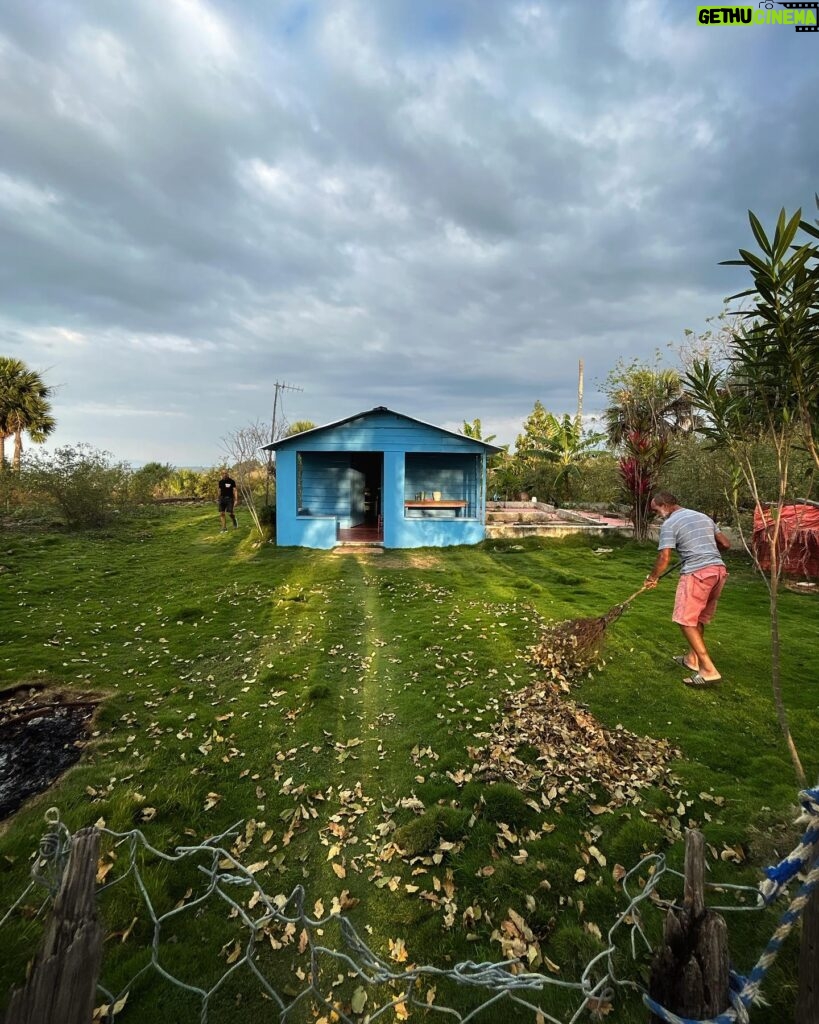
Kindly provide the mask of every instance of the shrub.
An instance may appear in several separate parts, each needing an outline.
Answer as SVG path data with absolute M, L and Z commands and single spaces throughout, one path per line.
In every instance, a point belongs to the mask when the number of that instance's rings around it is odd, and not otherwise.
M 174 467 L 169 464 L 163 464 L 156 462 L 149 462 L 139 469 L 132 472 L 130 483 L 131 498 L 138 503 L 148 502 L 154 498 L 164 496 L 170 479 L 174 472 Z
M 618 469 L 617 459 L 612 455 L 606 454 L 585 461 L 579 465 L 579 473 L 574 484 L 574 498 L 576 503 L 612 505 L 623 500 L 622 482 Z
M 22 506 L 25 502 L 25 497 L 18 474 L 8 470 L 0 473 L 0 515 L 8 514 Z
M 178 469 L 171 474 L 166 483 L 168 493 L 172 496 L 211 499 L 215 500 L 218 493 L 218 482 L 222 474 L 220 469 L 212 466 L 210 469 L 199 471 L 187 468 Z
M 264 505 L 258 507 L 259 524 L 264 527 L 275 527 L 276 523 L 276 506 L 272 504 Z
M 730 453 L 722 450 L 714 451 L 707 442 L 696 438 L 687 438 L 679 444 L 678 458 L 664 469 L 661 480 L 662 486 L 676 495 L 682 505 L 703 511 L 717 521 L 726 522 L 732 520 L 733 512 L 731 495 L 734 486 L 735 468 Z M 775 500 L 779 485 L 776 451 L 771 444 L 760 441 L 754 448 L 751 458 L 762 500 Z M 810 489 L 812 465 L 807 452 L 797 451 L 792 454 L 790 480 L 793 497 L 804 496 Z M 752 511 L 754 503 L 751 493 L 742 481 L 737 481 L 737 504 L 740 511 Z
M 29 494 L 44 499 L 58 509 L 66 525 L 71 528 L 100 526 L 108 522 L 114 513 L 128 507 L 131 470 L 125 463 L 112 461 L 112 455 L 86 444 L 59 447 L 52 454 L 40 452 L 29 454 L 25 457 L 21 478 L 22 485 Z

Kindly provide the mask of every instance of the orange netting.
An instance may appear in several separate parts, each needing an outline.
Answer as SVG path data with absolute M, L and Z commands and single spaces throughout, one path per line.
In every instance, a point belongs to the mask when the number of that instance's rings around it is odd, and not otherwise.
M 811 505 L 789 505 L 783 507 L 780 520 L 779 548 L 783 562 L 783 571 L 787 575 L 819 578 L 819 508 Z M 753 550 L 761 568 L 767 571 L 770 566 L 770 541 L 774 528 L 774 520 L 770 509 L 763 510 L 756 508 L 754 516 Z

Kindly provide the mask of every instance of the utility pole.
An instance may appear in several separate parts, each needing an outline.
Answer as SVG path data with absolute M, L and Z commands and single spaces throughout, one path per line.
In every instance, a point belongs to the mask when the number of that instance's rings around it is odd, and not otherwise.
M 582 420 L 583 392 L 584 382 L 584 363 L 583 359 L 579 359 L 578 384 L 577 411 L 577 418 L 578 428 L 581 424 Z
M 276 381 L 274 387 L 274 401 L 271 425 L 270 444 L 274 443 L 276 439 L 276 424 L 280 393 L 284 391 L 303 392 L 303 388 Z M 269 506 L 269 493 L 270 481 L 273 474 L 273 454 L 271 450 L 268 450 L 267 474 L 266 479 L 265 504 Z

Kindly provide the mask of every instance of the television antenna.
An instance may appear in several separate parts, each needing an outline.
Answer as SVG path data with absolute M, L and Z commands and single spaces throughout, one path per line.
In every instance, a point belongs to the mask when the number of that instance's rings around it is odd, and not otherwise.
M 274 398 L 270 443 L 273 443 L 276 439 L 277 410 L 279 405 L 280 393 L 284 391 L 303 392 L 304 388 L 277 381 L 274 383 Z

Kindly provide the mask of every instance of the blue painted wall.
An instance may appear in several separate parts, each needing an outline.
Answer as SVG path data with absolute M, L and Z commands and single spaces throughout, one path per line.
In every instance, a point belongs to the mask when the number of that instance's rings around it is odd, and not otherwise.
M 335 546 L 337 525 L 343 528 L 364 520 L 358 496 L 361 486 L 358 473 L 350 465 L 349 452 L 380 452 L 384 453 L 382 501 L 384 546 L 402 548 L 478 543 L 485 537 L 485 447 L 472 439 L 448 433 L 388 412 L 369 414 L 350 422 L 282 441 L 276 451 L 277 495 L 277 544 L 329 549 Z M 467 516 L 462 512 L 456 517 L 446 510 L 425 510 L 423 517 L 412 511 L 405 515 L 404 503 L 420 491 L 440 490 L 443 497 L 468 500 Z M 310 509 L 310 516 L 298 516 L 296 504 L 297 452 L 301 457 L 301 507 Z M 423 453 L 405 460 L 407 453 Z
M 433 426 L 417 423 L 392 413 L 373 413 L 359 419 L 333 427 L 308 433 L 306 437 L 299 434 L 280 442 L 277 453 L 294 448 L 300 451 L 348 451 L 483 452 L 486 448 L 469 438 L 447 433 Z
M 311 514 L 322 515 L 348 515 L 350 506 L 350 461 L 348 455 L 319 452 L 306 452 L 302 455 L 300 508 L 309 509 Z
M 469 454 L 453 454 L 407 453 L 405 465 L 404 499 L 411 502 L 419 492 L 425 492 L 427 497 L 431 497 L 431 492 L 440 491 L 442 499 L 467 500 L 467 509 L 457 510 L 457 517 L 475 518 L 478 513 L 479 482 L 482 465 L 481 457 Z M 456 511 L 442 509 L 408 509 L 405 514 L 410 518 L 455 518 Z

